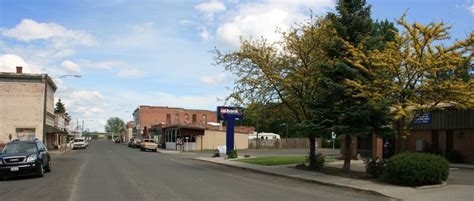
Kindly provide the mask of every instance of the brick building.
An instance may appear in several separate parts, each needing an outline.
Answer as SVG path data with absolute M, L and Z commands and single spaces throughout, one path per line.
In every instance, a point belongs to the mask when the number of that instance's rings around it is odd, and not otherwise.
M 363 157 L 368 158 L 372 157 L 387 158 L 396 153 L 401 153 L 402 143 L 406 151 L 415 152 L 426 152 L 439 154 L 448 158 L 454 153 L 461 155 L 464 162 L 474 164 L 474 109 L 466 110 L 461 110 L 446 108 L 443 110 L 437 110 L 426 114 L 415 123 L 410 130 L 409 134 L 405 140 L 394 138 L 382 138 L 372 134 L 362 137 L 352 138 L 352 156 L 355 157 L 358 153 Z M 341 154 L 345 152 L 341 149 Z
M 205 125 L 209 122 L 217 122 L 217 118 L 216 111 L 203 110 L 189 109 L 170 107 L 162 106 L 150 106 L 140 105 L 133 113 L 134 121 L 133 136 L 136 137 L 141 138 L 144 136 L 156 135 L 160 135 L 160 133 L 151 133 L 150 128 L 154 125 L 162 124 L 165 125 L 177 124 L 182 125 Z

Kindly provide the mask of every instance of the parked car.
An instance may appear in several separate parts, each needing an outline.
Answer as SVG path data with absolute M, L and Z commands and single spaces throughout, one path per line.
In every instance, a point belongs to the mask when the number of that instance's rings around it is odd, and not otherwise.
M 140 139 L 134 139 L 133 148 L 140 148 L 141 146 L 142 140 Z
M 128 143 L 128 147 L 133 148 L 134 144 L 134 140 L 136 139 L 132 138 L 131 138 Z
M 115 138 L 114 142 L 116 143 L 120 143 L 120 138 Z
M 0 155 L 0 179 L 4 179 L 8 177 L 15 176 L 38 175 L 36 176 L 43 177 L 46 172 L 51 172 L 51 164 L 49 152 L 42 142 L 36 139 L 31 141 L 19 141 L 17 140 L 6 144 Z
M 154 140 L 150 139 L 145 139 L 141 144 L 140 150 L 143 151 L 150 150 L 156 152 L 158 147 L 158 145 Z
M 84 138 L 76 138 L 75 140 L 74 138 L 73 145 L 73 149 L 86 149 L 87 145 Z

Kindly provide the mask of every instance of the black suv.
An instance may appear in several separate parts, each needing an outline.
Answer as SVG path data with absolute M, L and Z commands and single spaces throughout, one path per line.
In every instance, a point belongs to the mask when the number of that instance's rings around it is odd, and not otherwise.
M 6 144 L 2 151 L 0 155 L 0 179 L 4 179 L 10 176 L 17 176 L 36 175 L 42 177 L 44 176 L 45 172 L 50 172 L 51 170 L 50 156 L 47 149 L 41 141 L 37 140 L 31 141 L 13 141 Z

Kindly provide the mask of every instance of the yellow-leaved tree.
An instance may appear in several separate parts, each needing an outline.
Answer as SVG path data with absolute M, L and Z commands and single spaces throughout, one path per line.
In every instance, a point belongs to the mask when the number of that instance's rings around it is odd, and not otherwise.
M 448 31 L 452 27 L 442 23 L 431 23 L 427 25 L 423 25 L 416 22 L 410 24 L 402 17 L 397 22 L 403 29 L 400 35 L 397 32 L 395 41 L 389 42 L 384 50 L 375 50 L 365 53 L 359 48 L 349 47 L 353 57 L 349 59 L 353 65 L 366 69 L 368 73 L 375 79 L 368 85 L 362 85 L 355 82 L 350 84 L 359 90 L 359 96 L 370 96 L 376 100 L 382 97 L 390 97 L 393 115 L 396 122 L 396 128 L 399 137 L 403 140 L 409 135 L 409 129 L 424 112 L 451 107 L 465 109 L 474 107 L 473 55 L 474 32 L 472 32 L 465 39 L 454 42 L 450 45 L 446 45 L 451 39 Z M 404 143 L 401 143 L 401 150 L 404 151 Z

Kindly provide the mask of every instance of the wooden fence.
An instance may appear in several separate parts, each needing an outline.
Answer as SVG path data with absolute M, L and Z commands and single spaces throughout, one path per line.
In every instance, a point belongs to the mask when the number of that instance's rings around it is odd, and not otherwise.
M 305 148 L 309 148 L 309 139 L 307 138 L 287 138 L 283 139 L 249 139 L 249 149 L 292 149 Z M 317 147 L 321 147 L 321 139 L 317 137 L 316 141 Z

